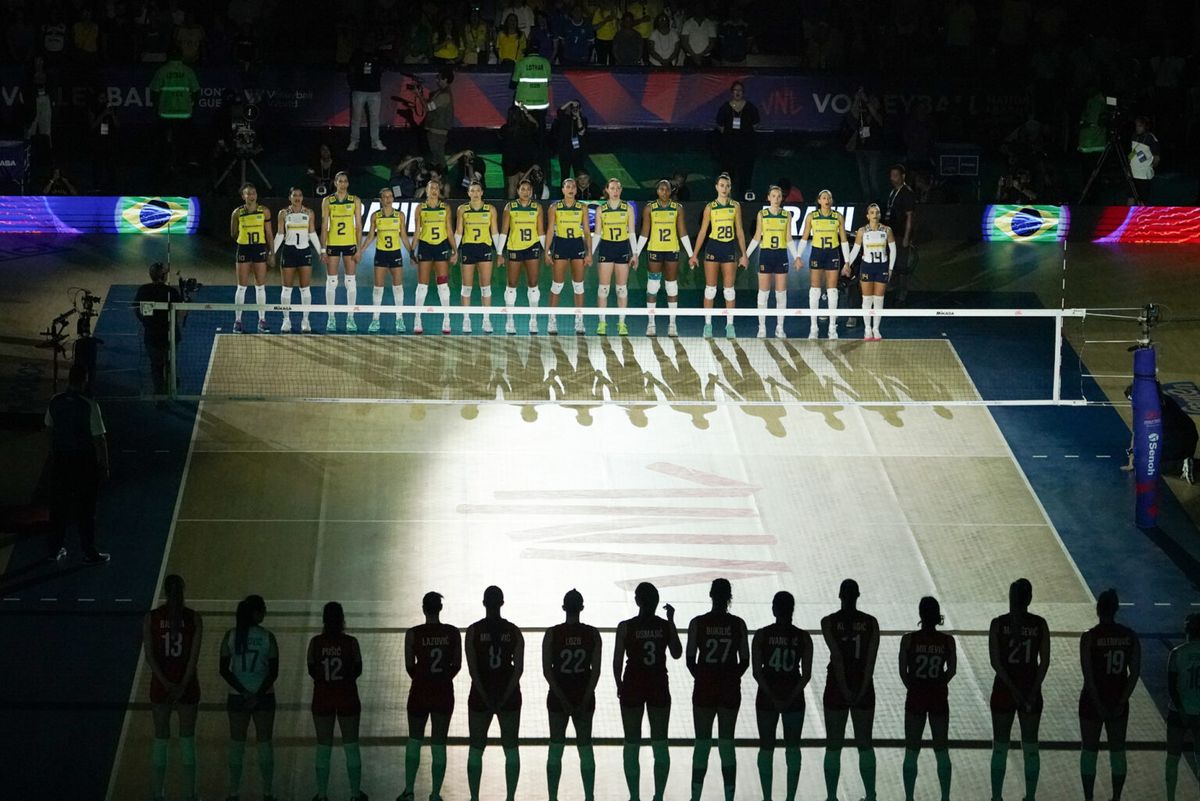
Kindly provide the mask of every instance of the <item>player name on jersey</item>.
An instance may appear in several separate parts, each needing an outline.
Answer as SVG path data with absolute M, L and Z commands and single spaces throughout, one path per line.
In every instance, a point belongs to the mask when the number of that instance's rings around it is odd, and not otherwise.
M 430 647 L 447 646 L 451 645 L 451 639 L 448 635 L 444 636 L 431 636 L 425 635 L 420 638 L 419 645 L 423 647 Z M 482 641 L 488 641 L 488 636 L 481 637 Z

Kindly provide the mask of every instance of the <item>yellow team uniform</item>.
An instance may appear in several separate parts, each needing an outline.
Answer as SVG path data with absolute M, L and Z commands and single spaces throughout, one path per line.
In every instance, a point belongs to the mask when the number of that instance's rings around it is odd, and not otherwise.
M 710 231 L 710 239 L 725 243 L 733 242 L 735 238 L 735 219 L 739 210 L 735 204 L 722 205 L 713 200 L 709 207 Z
M 449 239 L 449 209 L 444 203 L 432 208 L 423 202 L 418 208 L 417 228 L 419 261 L 444 261 L 448 259 L 450 250 Z
M 479 209 L 473 209 L 468 206 L 463 211 L 463 244 L 477 245 L 478 244 L 491 244 L 491 229 L 492 209 L 490 205 L 485 204 Z
M 582 231 L 587 210 L 583 204 L 577 202 L 572 206 L 567 206 L 564 202 L 560 201 L 554 205 L 555 217 L 555 223 L 554 234 L 556 238 L 571 239 L 582 239 Z
M 238 221 L 238 232 L 236 240 L 237 245 L 265 245 L 266 239 L 266 210 L 261 205 L 252 212 L 243 207 L 239 210 Z
M 533 251 L 528 254 L 524 254 L 522 258 L 536 258 L 540 251 L 540 243 L 537 232 L 537 221 L 539 210 L 538 205 L 521 206 L 518 201 L 511 201 L 508 208 L 510 221 L 506 248 L 511 253 L 521 253 L 525 251 Z
M 613 208 L 606 202 L 599 207 L 600 218 L 601 236 L 603 242 L 625 242 L 629 240 L 632 217 L 632 208 L 622 200 L 617 207 Z
M 831 210 L 829 216 L 814 212 L 809 223 L 812 245 L 809 264 L 811 269 L 841 269 L 842 265 L 841 241 L 840 237 L 844 227 L 844 220 L 839 212 Z
M 782 211 L 778 214 L 771 214 L 769 210 L 765 209 L 760 212 L 761 220 L 761 248 L 774 250 L 786 248 L 790 238 L 790 216 L 786 211 Z
M 382 211 L 376 211 L 372 223 L 376 236 L 376 251 L 375 266 L 382 267 L 397 267 L 403 265 L 401 222 L 400 214 L 393 213 L 385 216 Z
M 650 235 L 647 247 L 653 261 L 677 261 L 680 244 L 678 232 L 678 220 L 681 210 L 678 204 L 673 201 L 664 206 L 656 200 L 650 207 Z
M 355 226 L 355 211 L 357 207 L 358 199 L 353 195 L 348 194 L 344 200 L 339 200 L 336 195 L 329 197 L 329 225 L 327 237 L 327 252 L 331 255 L 352 255 L 356 252 L 357 246 Z

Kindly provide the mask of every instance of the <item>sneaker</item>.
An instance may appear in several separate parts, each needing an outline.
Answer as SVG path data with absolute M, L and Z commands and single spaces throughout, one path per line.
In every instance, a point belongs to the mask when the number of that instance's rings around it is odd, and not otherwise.
M 381 321 L 377 318 L 373 318 L 368 327 L 368 333 L 378 333 L 381 328 Z
M 873 341 L 881 341 L 882 337 L 878 329 L 873 330 Z
M 291 321 L 290 316 L 285 316 L 280 330 L 281 333 L 290 333 L 292 330 L 292 325 Z
M 244 332 L 244 328 L 242 320 L 236 320 L 233 325 L 233 332 L 239 334 Z
M 327 333 L 334 333 L 337 331 L 336 314 L 330 313 L 327 317 L 327 321 L 325 329 Z
M 346 148 L 347 152 L 355 152 L 358 148 L 358 143 L 351 143 Z
M 547 334 L 554 335 L 558 334 L 556 319 L 554 315 L 548 317 L 546 329 Z
M 760 323 L 757 330 L 756 338 L 762 339 L 767 337 L 767 329 L 765 325 Z
M 674 337 L 678 335 L 677 324 L 673 318 L 668 325 L 668 336 Z
M 65 547 L 60 547 L 58 551 L 47 556 L 45 561 L 49 563 L 57 563 L 67 557 L 68 553 Z
M 528 331 L 529 335 L 537 335 L 539 332 L 538 323 L 538 319 L 536 315 L 531 315 L 529 320 Z
M 483 317 L 482 331 L 486 334 L 490 334 L 493 333 L 493 325 L 490 316 L 485 314 Z
M 774 336 L 777 339 L 786 339 L 787 337 L 786 333 L 782 324 L 776 326 Z
M 368 795 L 360 790 L 359 793 L 351 798 L 351 801 L 369 801 Z
M 414 793 L 410 790 L 404 790 L 401 794 L 397 796 L 396 801 L 414 801 Z
M 412 330 L 414 335 L 420 335 L 424 334 L 423 323 L 420 315 L 417 315 L 414 321 L 413 329 Z
M 260 318 L 258 322 L 258 333 L 269 333 L 270 330 L 267 323 L 265 319 Z
M 628 336 L 629 331 L 627 325 L 624 321 L 618 321 L 618 336 Z
M 381 142 L 376 142 L 372 144 L 372 149 L 378 151 L 387 151 L 387 147 Z
M 580 314 L 579 316 L 576 316 L 575 323 L 575 333 L 578 335 L 582 335 L 586 334 L 586 330 L 583 318 Z
M 443 319 L 442 326 L 442 333 L 444 336 L 452 333 L 450 318 L 447 314 Z
M 508 335 L 516 335 L 516 328 L 515 323 L 512 317 L 509 317 L 506 324 L 505 329 L 505 333 Z
M 472 333 L 472 326 L 471 319 L 469 315 L 464 315 L 461 330 L 462 334 L 468 334 Z
M 647 322 L 646 335 L 649 336 L 656 336 L 656 324 L 654 318 L 650 317 L 648 323 Z
M 831 340 L 837 340 L 839 337 L 837 328 L 835 323 L 829 326 L 827 338 Z
M 735 339 L 736 337 L 735 328 L 732 320 L 726 324 L 726 337 L 729 339 Z
M 1180 478 L 1191 486 L 1195 483 L 1194 470 L 1195 470 L 1193 457 L 1189 457 L 1183 460 L 1182 468 Z
M 88 566 L 105 564 L 111 560 L 111 554 L 96 551 L 91 554 L 87 555 L 83 558 L 83 564 Z
M 347 333 L 353 333 L 357 331 L 357 327 L 356 322 L 352 314 L 347 313 L 345 329 Z
M 702 333 L 702 337 L 706 339 L 711 339 L 713 336 L 713 329 L 711 323 L 706 323 L 703 327 Z
M 402 315 L 397 315 L 395 319 L 395 325 L 394 329 L 397 334 L 406 332 L 407 328 Z
M 602 336 L 606 335 L 607 329 L 607 323 L 605 319 L 601 319 L 597 325 L 596 334 Z
M 312 330 L 310 320 L 306 318 L 302 319 L 301 326 L 301 333 L 311 333 Z
M 811 340 L 815 340 L 819 339 L 819 329 L 815 326 L 811 326 L 808 335 L 807 339 Z

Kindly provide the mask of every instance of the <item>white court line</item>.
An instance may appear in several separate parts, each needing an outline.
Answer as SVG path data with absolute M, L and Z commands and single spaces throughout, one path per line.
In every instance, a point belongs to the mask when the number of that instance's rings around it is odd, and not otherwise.
M 462 517 L 425 519 L 397 518 L 386 519 L 334 518 L 321 518 L 179 518 L 176 523 L 240 524 L 253 523 L 284 524 L 297 523 L 378 524 L 416 523 L 421 524 L 462 524 L 466 521 Z M 995 523 L 980 522 L 969 524 L 973 527 L 1022 528 L 1028 527 L 1041 528 L 1048 524 L 1038 523 Z M 871 524 L 873 529 L 880 530 L 894 527 L 903 529 L 907 527 L 898 523 Z M 922 524 L 922 527 L 959 527 L 961 523 Z M 565 507 L 561 517 L 571 517 L 570 507 Z
M 202 401 L 197 406 L 184 467 L 181 476 L 171 523 L 152 597 L 156 599 L 163 582 L 183 498 L 187 485 L 190 467 L 204 406 Z M 134 679 L 123 719 L 106 792 L 106 800 L 112 798 L 131 719 L 131 712 L 134 706 L 144 666 L 141 649 L 139 647 Z M 217 338 L 214 337 L 201 393 L 207 386 L 217 346 Z M 132 598 L 116 598 L 116 603 L 132 603 Z

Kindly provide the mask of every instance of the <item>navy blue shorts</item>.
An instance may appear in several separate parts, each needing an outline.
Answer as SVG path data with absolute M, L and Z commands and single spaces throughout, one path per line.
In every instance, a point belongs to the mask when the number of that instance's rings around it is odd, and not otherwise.
M 417 261 L 424 262 L 449 261 L 450 245 L 449 241 L 445 241 L 435 244 L 419 241 L 417 247 Z
M 264 244 L 238 244 L 236 250 L 236 259 L 238 263 L 265 263 L 267 259 L 267 246 Z
M 678 249 L 674 251 L 648 251 L 648 257 L 649 261 L 654 263 L 671 262 L 675 262 L 679 261 L 679 256 Z
M 861 282 L 869 282 L 886 283 L 888 280 L 888 263 L 870 262 L 860 262 L 859 269 L 859 278 Z
M 460 246 L 459 252 L 460 262 L 463 264 L 474 264 L 482 262 L 492 262 L 494 257 L 492 246 L 487 244 L 481 243 L 470 244 L 468 243 Z
M 714 240 L 710 240 L 705 243 L 705 261 L 721 263 L 727 263 L 736 261 L 736 241 L 723 242 Z
M 620 241 L 607 241 L 601 240 L 598 247 L 597 256 L 599 261 L 603 263 L 624 264 L 629 263 L 632 257 L 632 250 L 628 240 Z
M 290 269 L 308 267 L 312 267 L 310 249 L 307 245 L 301 248 L 285 244 L 280 250 L 281 267 Z
M 382 251 L 377 249 L 374 261 L 374 266 L 380 268 L 398 268 L 403 267 L 403 250 L 387 251 Z
M 822 248 L 814 246 L 811 249 L 809 264 L 810 269 L 818 270 L 840 270 L 843 265 L 842 253 L 840 247 L 828 248 Z
M 585 244 L 583 238 L 579 237 L 575 238 L 565 238 L 554 236 L 552 246 L 552 258 L 559 260 L 564 260 L 583 259 L 585 256 Z
M 543 251 L 541 245 L 535 245 L 531 247 L 519 250 L 510 250 L 506 253 L 509 261 L 526 261 L 537 260 L 541 258 Z
M 760 252 L 759 267 L 759 272 L 766 274 L 784 274 L 788 272 L 790 258 L 787 248 L 775 249 L 762 248 Z
M 326 247 L 326 254 L 333 257 L 346 256 L 355 256 L 357 253 L 357 245 L 330 245 Z

